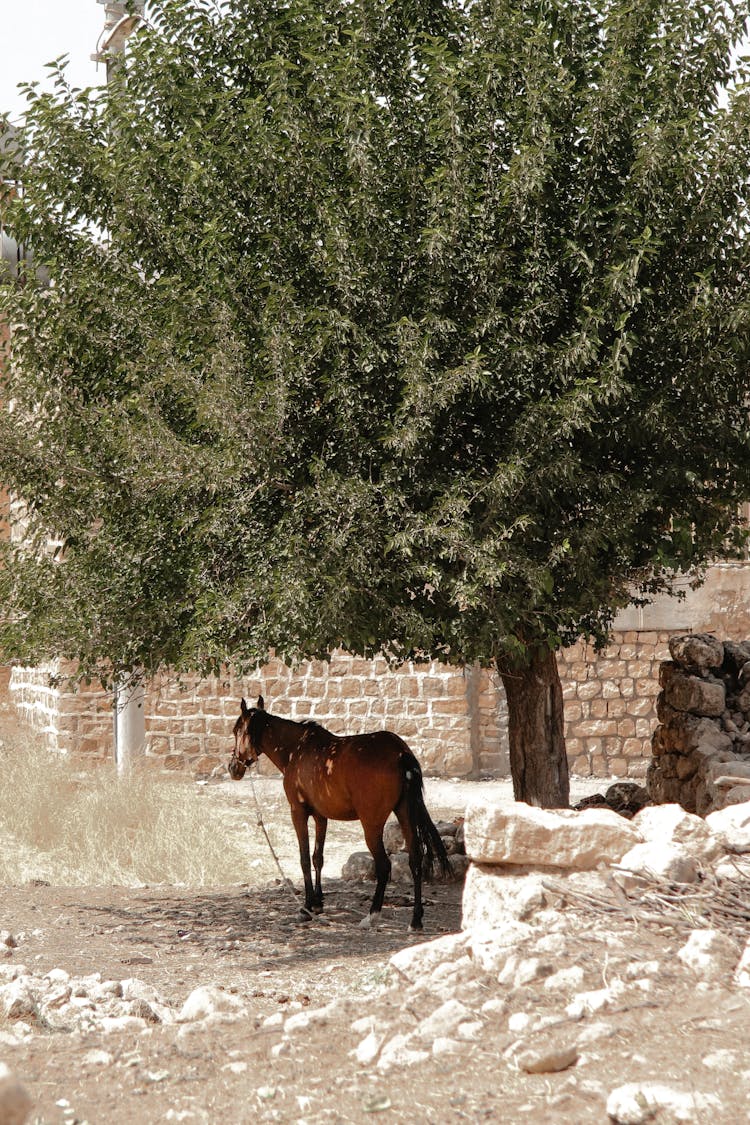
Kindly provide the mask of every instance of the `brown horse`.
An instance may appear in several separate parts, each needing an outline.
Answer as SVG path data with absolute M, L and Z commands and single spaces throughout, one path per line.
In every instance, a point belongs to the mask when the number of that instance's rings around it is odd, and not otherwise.
M 446 874 L 450 869 L 445 848 L 424 804 L 422 771 L 416 758 L 400 737 L 388 731 L 352 736 L 335 736 L 315 722 L 296 722 L 268 714 L 261 695 L 256 707 L 248 707 L 244 699 L 234 729 L 234 752 L 229 764 L 230 775 L 236 780 L 243 778 L 248 762 L 256 762 L 263 752 L 283 774 L 283 782 L 298 840 L 305 891 L 305 916 L 322 911 L 321 873 L 328 820 L 360 820 L 368 847 L 375 861 L 377 883 L 369 914 L 360 924 L 366 929 L 377 924 L 392 866 L 383 843 L 383 829 L 390 812 L 395 813 L 405 839 L 414 886 L 414 907 L 409 931 L 421 931 L 423 914 L 421 891 L 423 868 L 430 874 L 436 860 Z M 313 858 L 316 884 L 312 883 L 308 823 L 310 815 L 314 818 L 316 831 Z

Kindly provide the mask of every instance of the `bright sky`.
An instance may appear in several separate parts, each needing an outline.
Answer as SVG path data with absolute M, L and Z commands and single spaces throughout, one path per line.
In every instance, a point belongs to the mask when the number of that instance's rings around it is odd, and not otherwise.
M 0 113 L 9 112 L 14 120 L 24 111 L 26 102 L 15 86 L 22 81 L 40 81 L 43 87 L 49 86 L 45 64 L 63 54 L 69 54 L 68 76 L 73 85 L 81 87 L 104 84 L 105 67 L 90 60 L 104 26 L 104 7 L 95 0 L 0 0 Z

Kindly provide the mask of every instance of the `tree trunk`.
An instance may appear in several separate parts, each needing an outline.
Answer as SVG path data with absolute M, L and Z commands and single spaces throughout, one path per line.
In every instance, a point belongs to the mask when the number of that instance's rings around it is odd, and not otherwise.
M 547 808 L 569 807 L 569 777 L 565 746 L 562 691 L 555 653 L 543 647 L 529 649 L 529 663 L 523 666 L 512 665 L 502 660 L 497 663 L 506 693 L 509 716 L 510 763 L 515 800 Z

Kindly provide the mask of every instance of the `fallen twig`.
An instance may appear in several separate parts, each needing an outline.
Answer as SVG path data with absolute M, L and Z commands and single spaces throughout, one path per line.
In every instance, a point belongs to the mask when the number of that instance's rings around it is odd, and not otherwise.
M 610 877 L 602 894 L 569 886 L 563 879 L 546 878 L 542 883 L 546 889 L 587 909 L 609 915 L 623 914 L 635 923 L 666 925 L 681 930 L 690 930 L 709 925 L 745 942 L 750 918 L 750 879 L 738 869 L 738 878 L 730 880 L 720 880 L 712 874 L 703 873 L 701 881 L 694 884 L 676 884 L 652 873 L 638 873 L 638 885 L 629 892 Z

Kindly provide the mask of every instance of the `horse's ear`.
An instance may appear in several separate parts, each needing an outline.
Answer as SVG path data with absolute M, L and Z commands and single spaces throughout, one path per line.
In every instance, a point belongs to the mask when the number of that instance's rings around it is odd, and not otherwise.
M 248 708 L 244 696 L 241 700 L 241 713 L 243 716 L 247 714 Z
M 257 709 L 261 710 L 265 710 L 265 706 L 263 696 L 259 695 L 257 703 Z

